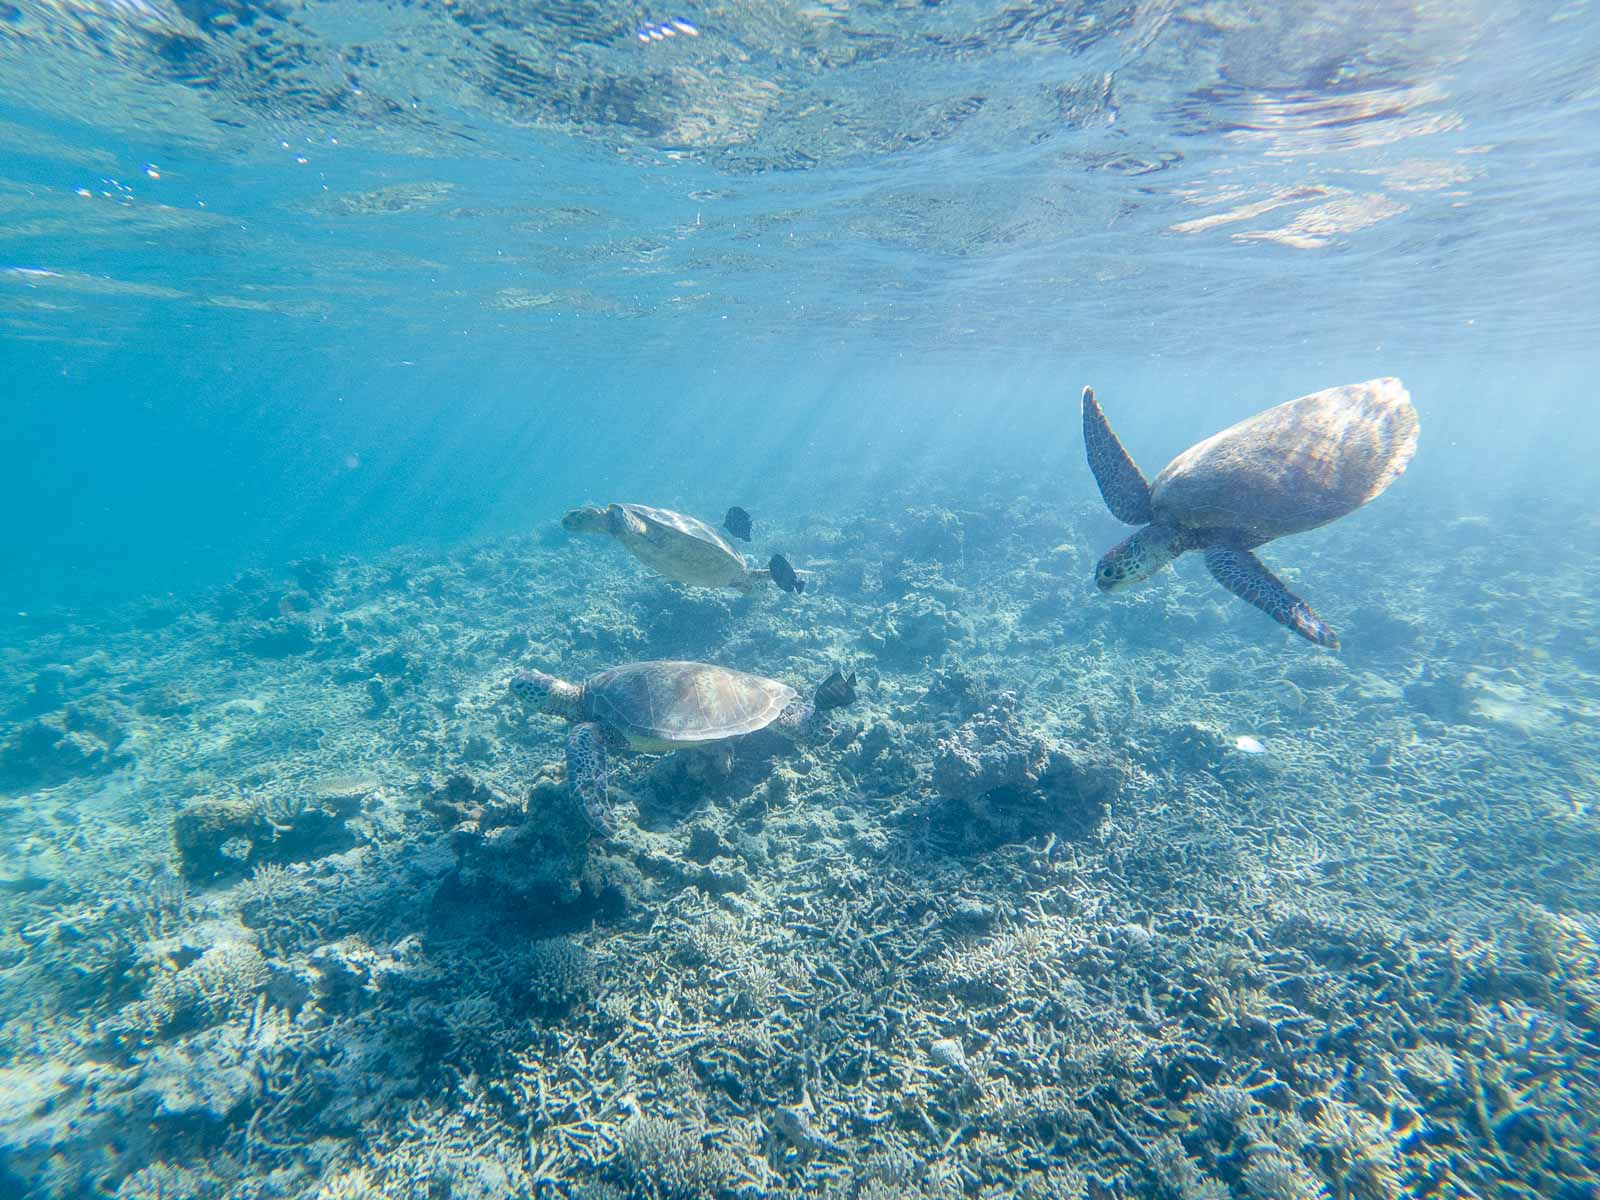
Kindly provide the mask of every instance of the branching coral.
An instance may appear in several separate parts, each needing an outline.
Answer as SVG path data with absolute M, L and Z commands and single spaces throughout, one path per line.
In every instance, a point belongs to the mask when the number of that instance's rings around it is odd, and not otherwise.
M 597 971 L 592 957 L 584 947 L 566 938 L 550 938 L 533 942 L 528 948 L 526 969 L 530 999 L 535 1006 L 543 1010 L 564 1010 L 589 998 L 597 988 Z
M 259 950 L 247 942 L 227 941 L 212 947 L 186 966 L 165 968 L 152 977 L 141 999 L 125 1007 L 108 1025 L 111 1031 L 137 1042 L 220 1023 L 249 1013 L 267 980 L 267 965 Z
M 1246 1119 L 1258 1110 L 1259 1106 L 1252 1095 L 1243 1088 L 1229 1084 L 1219 1084 L 1207 1088 L 1194 1101 L 1192 1109 L 1196 1128 L 1217 1147 L 1225 1149 L 1240 1132 Z
M 725 1130 L 718 1136 L 685 1120 L 636 1114 L 621 1126 L 619 1162 L 632 1193 L 649 1200 L 712 1200 L 725 1191 L 737 1192 L 753 1183 L 759 1188 L 764 1177 L 758 1152 L 749 1136 Z
M 1335 1183 L 1338 1200 L 1348 1195 L 1356 1200 L 1393 1200 L 1402 1192 L 1402 1183 L 1397 1169 L 1398 1147 L 1386 1123 L 1353 1106 L 1330 1100 L 1323 1105 L 1312 1126 L 1315 1143 L 1322 1153 L 1326 1173 Z
M 1206 1175 L 1176 1137 L 1168 1136 L 1156 1140 L 1145 1152 L 1150 1174 L 1156 1185 L 1158 1194 L 1168 1200 L 1228 1200 L 1229 1194 L 1226 1185 L 1219 1180 Z
M 222 1194 L 223 1188 L 218 1181 L 210 1180 L 194 1169 L 157 1162 L 145 1166 L 123 1177 L 118 1183 L 114 1195 L 117 1200 L 205 1200 Z
M 1249 1200 L 1327 1200 L 1328 1192 L 1300 1159 L 1280 1146 L 1266 1143 L 1252 1146 L 1239 1178 L 1240 1189 Z

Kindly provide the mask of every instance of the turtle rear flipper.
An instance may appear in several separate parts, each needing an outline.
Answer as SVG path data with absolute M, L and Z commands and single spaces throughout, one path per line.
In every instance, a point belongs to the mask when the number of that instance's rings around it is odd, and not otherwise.
M 608 757 L 605 731 L 596 722 L 574 724 L 569 734 L 566 747 L 567 777 L 569 785 L 579 800 L 585 816 L 596 831 L 606 835 L 615 834 L 617 826 L 616 815 L 609 796 Z
M 1089 386 L 1082 393 L 1082 426 L 1088 462 L 1107 507 L 1115 517 L 1127 524 L 1142 525 L 1154 522 L 1150 485 L 1112 431 Z
M 1339 640 L 1335 632 L 1313 612 L 1307 603 L 1294 594 L 1249 551 L 1235 546 L 1213 545 L 1205 551 L 1205 564 L 1218 582 L 1232 593 L 1266 613 L 1281 624 L 1315 644 L 1339 649 Z

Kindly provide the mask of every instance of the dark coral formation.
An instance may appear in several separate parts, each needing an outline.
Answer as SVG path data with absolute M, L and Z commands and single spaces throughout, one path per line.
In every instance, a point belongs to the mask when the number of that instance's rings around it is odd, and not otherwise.
M 959 803 L 974 821 L 985 827 L 989 842 L 1014 841 L 1052 832 L 1072 837 L 1088 836 L 1097 827 L 1129 771 L 1104 757 L 1066 750 L 1021 718 L 1016 696 L 1006 693 L 985 711 L 969 719 L 935 746 L 932 779 L 934 790 L 942 798 Z
M 269 863 L 281 863 L 321 857 L 354 844 L 355 839 L 347 823 L 359 810 L 363 797 L 360 790 L 333 790 L 313 791 L 291 790 L 265 798 L 206 798 L 187 803 L 173 818 L 173 832 L 180 873 L 192 880 L 207 881 Z
M 18 724 L 0 743 L 0 789 L 17 790 L 66 781 L 75 777 L 104 774 L 130 762 L 130 755 L 124 746 L 121 722 L 117 716 L 70 704 L 57 711 Z M 54 695 L 48 687 L 45 693 L 34 692 L 36 703 Z

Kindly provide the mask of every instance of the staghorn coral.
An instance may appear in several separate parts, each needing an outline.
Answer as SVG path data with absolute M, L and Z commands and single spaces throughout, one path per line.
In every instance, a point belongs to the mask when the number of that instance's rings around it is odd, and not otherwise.
M 237 893 L 240 911 L 246 922 L 255 925 L 264 924 L 285 905 L 295 892 L 295 878 L 289 869 L 282 864 L 267 862 L 258 865 L 247 879 L 240 883 Z
M 1402 1182 L 1398 1170 L 1398 1147 L 1386 1123 L 1351 1105 L 1331 1100 L 1323 1105 L 1311 1127 L 1315 1143 L 1322 1153 L 1326 1174 L 1340 1182 L 1342 1195 L 1346 1192 L 1357 1200 L 1393 1200 L 1401 1194 Z
M 1228 1200 L 1229 1193 L 1224 1183 L 1206 1175 L 1196 1161 L 1188 1155 L 1178 1138 L 1167 1136 L 1157 1140 L 1145 1150 L 1149 1172 L 1156 1185 L 1157 1194 L 1171 1200 Z
M 211 947 L 189 964 L 177 968 L 168 963 L 151 978 L 141 999 L 126 1006 L 106 1025 L 108 1033 L 137 1045 L 189 1030 L 202 1029 L 248 1014 L 268 980 L 267 963 L 257 948 L 249 941 L 229 940 Z
M 368 1171 L 360 1167 L 346 1169 L 334 1169 L 324 1174 L 314 1194 L 314 1200 L 378 1200 L 384 1193 L 373 1181 Z
M 763 952 L 761 931 L 752 921 L 713 909 L 705 913 L 703 919 L 683 930 L 676 942 L 675 953 L 686 966 L 698 969 L 703 978 L 712 981 L 746 1009 L 758 1011 L 772 1001 L 780 987 L 780 978 Z
M 1018 1200 L 1083 1200 L 1089 1193 L 1089 1182 L 1081 1170 L 1070 1164 L 1060 1164 L 1022 1174 L 1018 1180 L 1012 1193 Z
M 470 1062 L 492 1062 L 498 1054 L 510 1048 L 513 1036 L 505 1021 L 500 1005 L 496 998 L 485 992 L 453 1000 L 438 1010 L 438 1020 L 450 1044 L 452 1057 Z
M 114 1195 L 117 1200 L 205 1200 L 222 1195 L 224 1191 L 222 1184 L 189 1167 L 176 1166 L 161 1162 L 153 1162 L 125 1176 L 117 1183 Z
M 1206 1088 L 1192 1103 L 1193 1119 L 1198 1130 L 1217 1147 L 1226 1148 L 1241 1131 L 1245 1122 L 1259 1107 L 1249 1092 L 1239 1086 L 1228 1084 L 1218 1084 Z
M 141 908 L 141 922 L 145 936 L 153 939 L 168 936 L 186 924 L 192 910 L 191 898 L 186 880 L 162 868 L 136 895 L 135 902 Z
M 1462 1069 L 1454 1053 L 1447 1047 L 1437 1042 L 1425 1041 L 1402 1052 L 1397 1063 L 1398 1074 L 1417 1096 L 1425 1100 L 1432 1098 L 1443 1099 L 1461 1095 Z
M 918 1157 L 904 1146 L 891 1144 L 877 1147 L 860 1157 L 853 1172 L 853 1187 L 864 1192 L 873 1185 L 885 1194 L 898 1194 L 897 1189 L 913 1188 L 922 1170 Z
M 1251 1146 L 1239 1179 L 1239 1188 L 1249 1200 L 1327 1200 L 1328 1192 L 1299 1158 L 1277 1145 L 1266 1143 Z
M 624 1185 L 643 1200 L 711 1200 L 725 1192 L 736 1192 L 752 1184 L 760 1185 L 759 1151 L 745 1130 L 725 1130 L 715 1134 L 701 1125 L 684 1120 L 646 1115 L 641 1112 L 630 1117 L 620 1128 L 618 1161 Z
M 1063 953 L 1084 945 L 1083 933 L 1061 917 L 1052 917 L 1002 929 L 978 939 L 963 938 L 944 949 L 922 969 L 928 982 L 972 1003 L 982 1003 L 1029 993 L 1043 979 L 1054 976 L 1049 965 Z M 1069 979 L 1054 982 L 1065 1003 L 1082 992 L 1081 985 Z
M 530 1000 L 536 1008 L 547 1011 L 562 1011 L 587 1000 L 595 993 L 598 981 L 593 957 L 584 947 L 564 937 L 537 940 L 529 946 L 527 954 L 527 977 Z

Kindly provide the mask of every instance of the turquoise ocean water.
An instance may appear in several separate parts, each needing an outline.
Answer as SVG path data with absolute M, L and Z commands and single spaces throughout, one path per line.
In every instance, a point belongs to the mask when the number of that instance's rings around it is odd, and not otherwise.
M 659 8 L 607 0 L 0 0 L 0 1196 L 1173 1197 L 1600 1196 L 1600 573 L 1600 10 L 1586 0 L 699 2 Z M 1089 384 L 1144 471 L 1234 421 L 1320 387 L 1400 376 L 1422 421 L 1415 462 L 1371 508 L 1261 552 L 1342 632 L 1340 655 L 1314 649 L 1222 593 L 1193 556 L 1127 597 L 1095 592 L 1093 560 L 1121 536 L 1085 464 L 1078 395 Z M 628 816 L 608 839 L 572 823 L 563 728 L 506 700 L 516 668 L 583 677 L 630 660 L 692 657 L 814 688 L 835 664 L 861 674 L 861 698 L 840 731 L 801 757 L 627 759 Z M 754 598 L 663 583 L 617 547 L 561 534 L 563 511 L 612 500 L 651 503 L 717 521 L 735 503 L 755 514 L 754 563 L 781 549 L 815 582 L 806 595 Z M 949 781 L 1004 748 L 992 786 Z M 1059 823 L 1069 793 L 1099 814 Z
M 980 458 L 1087 484 L 1071 446 L 1071 407 L 1084 382 L 1126 402 L 1129 437 L 1171 431 L 1161 451 L 1268 403 L 1343 380 L 1400 374 L 1429 415 L 1422 479 L 1584 484 L 1595 323 L 1594 14 L 1588 6 L 760 5 L 675 14 L 625 6 L 163 5 L 14 3 L 3 14 L 5 468 L 8 607 L 213 582 L 248 558 L 517 529 L 572 497 L 647 490 L 718 508 L 759 481 L 768 500 L 800 513 L 831 488 L 942 474 Z M 700 35 L 638 40 L 676 15 Z

